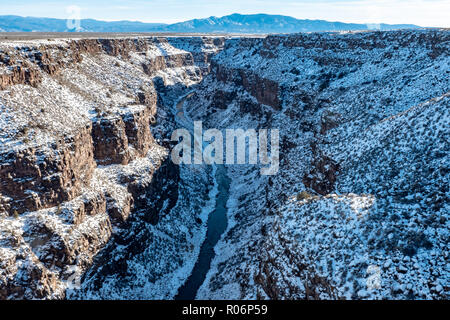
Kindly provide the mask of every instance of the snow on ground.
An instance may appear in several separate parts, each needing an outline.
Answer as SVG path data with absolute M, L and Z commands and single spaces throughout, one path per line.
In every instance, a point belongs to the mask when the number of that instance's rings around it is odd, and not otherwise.
M 224 50 L 212 58 L 215 63 L 236 72 L 271 80 L 277 85 L 280 110 L 258 103 L 254 91 L 266 92 L 256 82 L 244 89 L 240 77 L 221 82 L 212 74 L 204 78 L 197 66 L 176 67 L 158 71 L 151 77 L 141 70 L 143 54 L 132 54 L 130 61 L 108 55 L 86 56 L 77 67 L 64 68 L 57 79 L 44 76 L 44 86 L 36 88 L 16 86 L 0 94 L 0 141 L 5 148 L 23 148 L 37 142 L 43 147 L 54 139 L 43 130 L 20 131 L 38 119 L 54 133 L 63 135 L 91 120 L 99 112 L 123 112 L 122 106 L 132 104 L 137 92 L 155 86 L 158 91 L 158 123 L 152 130 L 158 140 L 163 141 L 178 124 L 173 120 L 177 98 L 192 92 L 182 107 L 186 119 L 203 120 L 203 128 L 278 128 L 281 136 L 280 172 L 272 177 L 259 176 L 259 166 L 229 166 L 228 172 L 231 179 L 228 227 L 215 249 L 216 254 L 205 282 L 196 296 L 202 299 L 331 299 L 448 299 L 450 272 L 448 264 L 449 224 L 448 154 L 449 150 L 449 32 L 445 30 L 406 31 L 354 33 L 326 33 L 228 39 Z M 193 267 L 206 230 L 206 218 L 216 191 L 209 183 L 213 176 L 208 167 L 181 166 L 177 203 L 169 210 L 169 202 L 164 202 L 158 224 L 144 223 L 150 214 L 144 210 L 132 214 L 127 228 L 113 230 L 115 238 L 98 257 L 99 261 L 86 275 L 81 290 L 70 291 L 71 298 L 114 298 L 155 299 L 172 298 Z M 164 151 L 153 149 L 148 157 L 123 166 L 98 167 L 92 189 L 109 189 L 125 206 L 127 191 L 119 177 L 145 172 L 165 156 Z M 63 234 L 73 216 L 55 216 L 56 207 L 41 212 L 25 214 L 17 219 L 5 218 L 0 225 L 2 262 L 6 268 L 16 268 L 10 248 L 16 232 L 22 233 L 27 218 L 37 216 L 47 219 Z M 187 54 L 196 41 L 172 38 L 159 43 L 147 55 Z M 212 54 L 215 49 L 202 39 L 201 53 Z M 85 231 L 101 222 L 100 216 L 86 221 Z M 79 198 L 63 206 L 77 206 Z M 31 250 L 25 240 L 19 247 Z M 319 190 L 309 179 L 324 187 Z M 206 57 L 197 52 L 196 59 Z
M 195 262 L 206 231 L 206 219 L 216 192 L 210 182 L 213 175 L 208 168 L 180 167 L 180 173 L 183 183 L 176 187 L 178 201 L 173 208 L 167 199 L 160 209 L 160 222 L 155 225 L 148 221 L 150 213 L 145 210 L 133 212 L 125 225 L 111 224 L 108 212 L 100 212 L 93 216 L 84 216 L 80 224 L 78 213 L 89 199 L 101 200 L 106 194 L 107 208 L 113 207 L 125 215 L 129 209 L 131 196 L 125 179 L 133 178 L 135 183 L 151 185 L 160 167 L 167 158 L 167 149 L 154 144 L 145 157 L 136 159 L 125 165 L 98 166 L 95 170 L 91 182 L 83 188 L 81 195 L 56 207 L 33 212 L 26 212 L 17 217 L 0 217 L 1 260 L 8 272 L 0 274 L 0 282 L 9 281 L 10 276 L 26 281 L 28 271 L 38 267 L 52 279 L 53 298 L 62 297 L 66 288 L 70 288 L 69 297 L 98 298 L 171 298 L 188 276 Z M 141 64 L 133 53 L 131 59 L 100 53 L 95 55 L 84 54 L 80 63 L 67 64 L 51 77 L 42 71 L 42 82 L 35 87 L 20 84 L 0 92 L 0 139 L 2 153 L 34 147 L 45 158 L 47 153 L 58 154 L 53 145 L 60 138 L 71 137 L 98 117 L 103 117 L 141 110 L 146 107 L 136 102 L 138 93 L 154 93 L 154 78 L 162 78 L 164 86 L 168 93 L 167 101 L 177 94 L 169 94 L 170 90 L 183 90 L 201 80 L 201 71 L 194 65 L 165 67 L 151 75 L 144 73 Z M 126 260 L 133 279 L 125 286 L 122 278 L 107 278 L 102 289 L 90 291 L 89 277 L 81 282 L 82 292 L 79 288 L 77 280 L 93 262 L 98 250 L 105 248 L 96 259 L 100 258 L 112 248 L 115 261 L 119 261 L 122 256 L 130 254 L 130 249 L 116 240 L 129 232 L 137 232 L 133 247 L 146 245 L 140 253 Z M 46 260 L 48 252 L 53 252 L 52 246 L 57 248 L 62 244 L 79 251 L 73 265 L 52 265 Z M 191 54 L 159 40 L 150 45 L 147 55 L 152 57 Z M 45 40 L 20 42 L 21 48 L 16 48 L 17 43 L 9 42 L 5 45 L 22 52 L 28 52 L 30 47 L 48 46 Z M 170 118 L 170 102 L 166 110 L 157 110 L 158 124 L 151 128 L 155 135 Z M 25 296 L 31 298 L 36 297 L 33 285 L 28 283 Z M 38 230 L 28 230 L 35 225 L 50 228 L 49 235 Z M 145 201 L 158 203 L 159 194 L 148 194 Z M 50 50 L 71 40 L 51 41 Z M 162 180 L 161 188 L 174 182 Z M 158 106 L 162 109 L 166 107 L 162 99 Z M 27 259 L 19 263 L 21 254 Z M 169 119 L 158 118 L 164 113 Z M 44 238 L 34 239 L 41 233 Z M 204 197 L 191 197 L 201 193 Z
M 223 83 L 211 76 L 206 78 L 189 103 L 187 108 L 211 127 L 240 127 L 245 129 L 259 127 L 279 128 L 282 140 L 280 174 L 265 180 L 257 176 L 258 165 L 249 169 L 229 167 L 232 180 L 229 215 L 232 223 L 217 246 L 217 254 L 206 280 L 198 294 L 199 298 L 239 299 L 243 298 L 302 299 L 413 299 L 448 298 L 449 279 L 448 254 L 448 214 L 449 210 L 448 167 L 449 70 L 448 31 L 401 31 L 377 33 L 325 34 L 274 36 L 263 39 L 237 39 L 227 42 L 224 50 L 212 59 L 229 70 L 235 69 L 277 81 L 283 109 L 279 113 L 262 104 L 257 114 L 238 112 L 243 100 L 251 100 L 251 90 L 240 86 L 239 78 Z M 325 183 L 330 175 L 311 170 L 311 166 L 327 158 L 331 161 L 323 170 L 330 170 L 332 162 L 337 168 L 333 189 L 323 196 L 305 184 L 305 176 Z M 218 89 L 235 95 L 223 111 L 212 98 Z

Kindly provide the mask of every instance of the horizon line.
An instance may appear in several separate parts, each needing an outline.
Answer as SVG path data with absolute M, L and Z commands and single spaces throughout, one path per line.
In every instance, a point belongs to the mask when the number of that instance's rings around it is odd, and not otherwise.
M 270 16 L 276 16 L 292 18 L 296 20 L 303 21 L 322 21 L 332 23 L 358 24 L 363 25 L 382 25 L 380 24 L 389 25 L 409 25 L 418 27 L 423 28 L 446 28 L 437 26 L 433 27 L 426 27 L 422 26 L 412 23 L 396 23 L 374 22 L 348 22 L 340 20 L 313 19 L 305 18 L 299 18 L 292 16 L 277 14 L 260 13 L 244 14 L 236 12 L 235 13 L 229 14 L 222 16 L 211 16 L 200 18 L 195 18 L 184 20 L 178 20 L 175 22 L 167 23 L 169 22 L 161 22 L 138 20 L 121 19 L 119 20 L 111 20 L 94 18 L 88 17 L 79 19 L 82 20 L 92 20 L 102 22 L 130 22 L 148 24 L 155 24 L 168 25 L 190 21 L 195 20 L 203 20 L 211 18 L 222 18 L 234 15 L 249 16 L 263 15 Z M 67 20 L 69 19 L 62 18 L 43 16 L 25 16 L 17 14 L 3 14 L 5 15 L 0 15 L 0 17 L 10 16 L 14 16 L 24 18 L 54 19 L 57 20 Z

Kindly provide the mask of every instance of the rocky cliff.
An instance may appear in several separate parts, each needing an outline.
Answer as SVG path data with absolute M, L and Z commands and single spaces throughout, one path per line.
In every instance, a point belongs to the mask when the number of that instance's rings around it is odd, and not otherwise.
M 446 124 L 449 118 L 449 30 L 415 31 L 352 33 L 322 33 L 230 39 L 223 50 L 211 60 L 211 73 L 202 82 L 188 101 L 186 109 L 194 120 L 203 120 L 205 127 L 226 128 L 276 128 L 280 130 L 280 169 L 277 175 L 269 177 L 259 176 L 259 166 L 229 166 L 229 174 L 232 179 L 229 215 L 231 222 L 225 235 L 216 248 L 217 253 L 207 278 L 198 293 L 197 298 L 266 299 L 363 299 L 448 298 L 448 207 L 449 203 L 448 172 L 449 131 Z
M 156 224 L 170 199 L 169 207 L 173 208 L 178 200 L 179 169 L 167 163 L 168 150 L 158 144 L 151 133 L 161 131 L 157 111 L 161 104 L 153 81 L 160 78 L 163 87 L 170 88 L 178 83 L 185 87 L 199 81 L 204 70 L 197 66 L 193 54 L 200 58 L 199 64 L 203 69 L 207 55 L 202 56 L 202 50 L 211 53 L 218 50 L 223 41 L 206 39 L 194 42 L 195 49 L 190 52 L 174 47 L 165 38 L 136 38 L 132 39 L 89 39 L 3 42 L 0 46 L 1 79 L 0 84 L 1 125 L 0 176 L 0 261 L 2 265 L 0 276 L 0 299 L 33 298 L 65 298 L 66 290 L 76 284 L 80 277 L 93 263 L 94 257 L 123 229 L 131 230 L 127 221 L 133 212 L 140 212 L 140 224 Z

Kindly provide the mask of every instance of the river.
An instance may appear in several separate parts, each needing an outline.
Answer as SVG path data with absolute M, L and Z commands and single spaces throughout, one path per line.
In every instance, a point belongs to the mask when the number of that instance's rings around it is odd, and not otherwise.
M 211 262 L 215 255 L 214 248 L 224 231 L 226 230 L 228 221 L 227 216 L 227 209 L 226 205 L 229 197 L 230 182 L 225 165 L 215 165 L 215 178 L 218 190 L 214 209 L 208 216 L 206 237 L 201 246 L 199 255 L 191 274 L 183 286 L 179 288 L 177 295 L 175 296 L 175 300 L 194 300 L 198 290 L 203 283 L 210 268 Z M 183 107 L 184 101 L 191 96 L 187 95 L 176 104 L 177 119 L 181 122 L 186 122 L 187 118 L 184 114 Z

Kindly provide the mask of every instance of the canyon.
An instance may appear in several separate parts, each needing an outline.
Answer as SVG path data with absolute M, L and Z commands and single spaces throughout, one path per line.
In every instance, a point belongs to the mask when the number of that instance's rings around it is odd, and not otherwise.
M 260 36 L 144 36 L 67 39 L 9 40 L 0 42 L 0 299 L 175 299 L 185 283 L 189 288 L 193 270 L 203 273 L 188 296 L 204 299 L 449 299 L 449 144 L 450 32 L 444 29 L 359 32 L 313 33 Z M 176 128 L 190 129 L 193 121 L 202 121 L 205 128 L 279 129 L 280 135 L 279 172 L 274 176 L 260 175 L 260 165 L 249 164 L 239 165 L 174 164 L 169 157 L 174 144 L 169 137 Z M 221 230 L 210 248 L 202 246 L 213 231 L 209 221 L 218 210 L 222 212 Z M 196 266 L 207 250 L 207 269 Z

